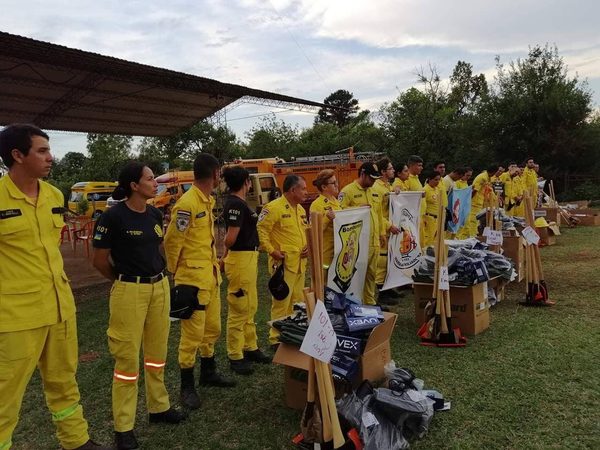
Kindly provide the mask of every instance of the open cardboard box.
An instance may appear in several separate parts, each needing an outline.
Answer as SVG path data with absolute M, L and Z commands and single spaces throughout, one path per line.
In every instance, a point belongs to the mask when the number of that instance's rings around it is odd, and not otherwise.
M 560 235 L 560 231 L 558 227 L 555 223 L 550 223 L 548 227 L 536 227 L 536 231 L 540 237 L 540 244 L 548 246 L 556 244 L 556 235 Z
M 503 255 L 511 259 L 515 266 L 515 270 L 517 273 L 517 282 L 522 281 L 525 275 L 525 240 L 520 236 L 505 236 L 503 239 L 502 250 L 503 248 Z
M 397 314 L 387 312 L 383 312 L 384 321 L 372 330 L 359 361 L 359 371 L 355 379 L 356 385 L 367 379 L 373 382 L 381 381 L 385 376 L 384 367 L 391 359 L 390 339 L 397 320 Z M 273 363 L 284 365 L 284 385 L 285 403 L 288 407 L 301 410 L 306 405 L 307 389 L 307 373 L 309 366 L 310 357 L 300 351 L 298 347 L 292 345 L 281 343 L 278 347 L 273 359 Z
M 554 207 L 545 207 L 541 208 L 536 208 L 534 212 L 534 217 L 544 217 L 547 222 L 555 222 L 557 226 L 561 226 L 561 216 L 558 208 Z
M 451 321 L 452 327 L 460 327 L 462 334 L 473 335 L 478 334 L 489 328 L 490 322 L 488 295 L 488 283 L 484 282 L 469 286 L 464 287 L 460 286 L 450 286 L 451 315 L 452 317 Z M 433 297 L 433 285 L 430 283 L 414 283 L 415 302 L 415 321 L 419 327 L 425 322 L 425 315 L 424 310 L 427 304 Z
M 573 216 L 580 220 L 579 221 L 578 225 L 585 226 L 600 226 L 600 215 L 598 210 L 592 209 L 576 209 L 570 211 Z

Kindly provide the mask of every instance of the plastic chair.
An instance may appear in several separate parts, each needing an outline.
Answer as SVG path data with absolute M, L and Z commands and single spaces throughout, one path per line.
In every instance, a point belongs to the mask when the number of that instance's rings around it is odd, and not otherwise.
M 95 223 L 95 221 L 88 221 L 87 223 L 83 224 L 80 228 L 73 231 L 73 245 L 74 255 L 76 252 L 77 246 L 77 242 L 81 241 L 83 246 L 85 245 L 86 254 L 87 258 L 90 258 L 90 243 L 93 238 L 93 234 Z
M 71 229 L 69 225 L 70 224 L 66 224 L 62 227 L 60 237 L 60 245 L 61 243 L 62 245 L 65 240 L 65 236 L 66 236 L 66 240 L 71 243 Z

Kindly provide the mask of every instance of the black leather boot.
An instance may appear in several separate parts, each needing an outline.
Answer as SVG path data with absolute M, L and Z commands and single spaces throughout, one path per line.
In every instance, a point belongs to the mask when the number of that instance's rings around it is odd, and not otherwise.
M 129 450 L 138 449 L 139 445 L 135 436 L 133 430 L 125 432 L 115 432 L 115 446 L 117 450 Z
M 190 368 L 180 369 L 181 383 L 181 391 L 180 395 L 181 403 L 184 407 L 194 410 L 200 408 L 201 404 L 201 401 L 196 391 L 195 387 L 194 372 L 194 367 Z
M 209 358 L 201 358 L 201 362 L 200 375 L 199 385 L 207 386 L 226 387 L 233 387 L 236 385 L 235 381 L 227 378 L 222 375 L 217 371 L 216 362 L 214 356 Z

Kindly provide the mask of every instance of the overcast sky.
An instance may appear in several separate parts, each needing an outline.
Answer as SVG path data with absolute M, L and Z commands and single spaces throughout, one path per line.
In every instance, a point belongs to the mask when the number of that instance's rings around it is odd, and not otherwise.
M 470 62 L 477 73 L 484 73 L 491 83 L 497 54 L 505 62 L 527 55 L 529 46 L 548 43 L 557 46 L 571 73 L 587 81 L 594 92 L 594 105 L 598 106 L 600 90 L 600 34 L 598 30 L 600 2 L 589 0 L 506 0 L 502 1 L 470 0 L 372 0 L 368 1 L 336 0 L 185 0 L 157 1 L 98 0 L 58 1 L 3 0 L 0 29 L 6 32 L 151 65 L 311 100 L 320 101 L 337 89 L 348 89 L 359 101 L 361 107 L 376 110 L 385 102 L 393 101 L 400 92 L 415 84 L 415 71 L 431 63 L 446 78 L 458 60 Z M 228 112 L 228 124 L 240 138 L 261 119 L 256 116 L 277 110 L 265 107 L 243 106 Z M 68 151 L 85 151 L 85 135 L 61 132 L 50 135 L 54 154 L 60 157 Z M 309 127 L 315 117 L 305 113 L 278 112 L 277 118 Z

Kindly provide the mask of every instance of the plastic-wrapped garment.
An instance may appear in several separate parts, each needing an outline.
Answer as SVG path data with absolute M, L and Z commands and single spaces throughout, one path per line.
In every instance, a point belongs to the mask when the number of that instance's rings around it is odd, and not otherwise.
M 409 448 L 409 443 L 403 436 L 402 431 L 389 421 L 383 413 L 374 409 L 370 406 L 373 396 L 370 394 L 365 396 L 361 399 L 354 392 L 337 401 L 337 410 L 352 426 L 360 430 L 360 435 L 364 445 L 364 450 L 397 450 Z
M 374 409 L 385 414 L 387 418 L 393 422 L 397 428 L 410 430 L 418 439 L 423 438 L 427 433 L 434 414 L 434 401 L 421 391 L 411 389 L 407 389 L 403 391 L 395 391 L 385 388 L 377 388 L 373 396 L 373 403 Z

